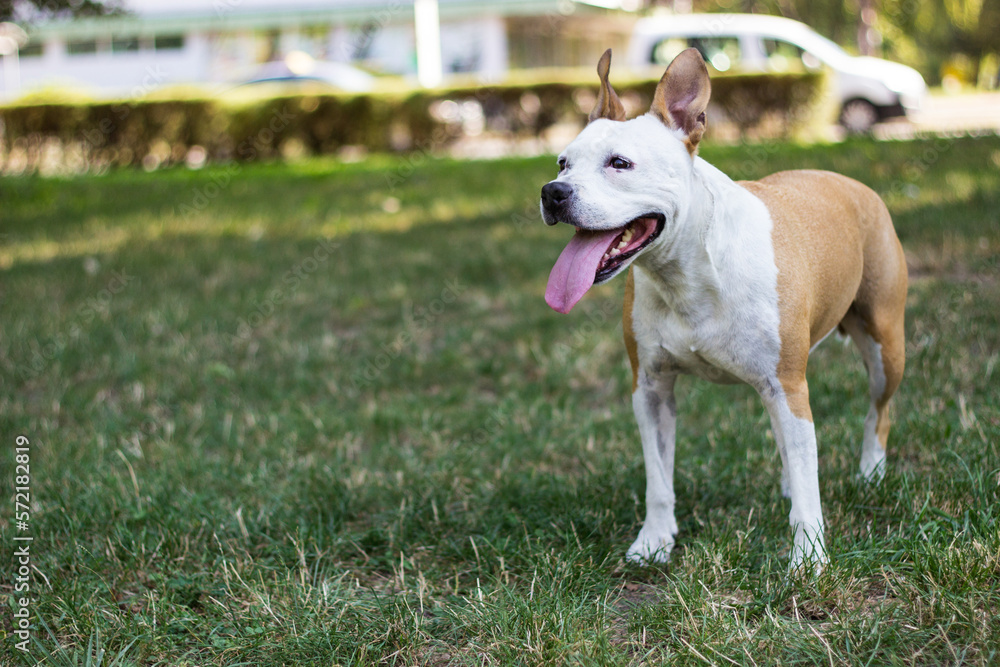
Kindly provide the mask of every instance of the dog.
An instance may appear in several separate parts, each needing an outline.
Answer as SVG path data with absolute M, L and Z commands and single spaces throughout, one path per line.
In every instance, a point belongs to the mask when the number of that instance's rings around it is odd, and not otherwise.
M 598 62 L 600 89 L 587 125 L 558 158 L 558 178 L 542 186 L 540 208 L 545 224 L 568 223 L 577 229 L 552 269 L 544 296 L 549 306 L 567 314 L 593 284 L 604 283 L 627 269 L 623 317 L 625 346 L 632 371 L 632 404 L 640 435 L 646 472 L 646 517 L 625 558 L 634 563 L 668 562 L 677 531 L 673 480 L 676 412 L 674 390 L 676 376 L 688 373 L 716 383 L 747 383 L 757 391 L 769 414 L 782 463 L 781 492 L 792 501 L 789 519 L 793 534 L 790 568 L 821 567 L 827 560 L 819 485 L 817 445 L 806 377 L 808 354 L 835 329 L 855 341 L 867 369 L 871 404 L 864 425 L 859 477 L 878 483 L 884 475 L 890 402 L 904 371 L 904 312 L 907 288 L 907 265 L 887 208 L 878 195 L 863 184 L 834 172 L 806 170 L 778 172 L 758 181 L 734 181 L 696 154 L 705 129 L 711 82 L 701 54 L 693 47 L 676 56 L 658 83 L 649 112 L 630 120 L 609 81 L 610 48 Z

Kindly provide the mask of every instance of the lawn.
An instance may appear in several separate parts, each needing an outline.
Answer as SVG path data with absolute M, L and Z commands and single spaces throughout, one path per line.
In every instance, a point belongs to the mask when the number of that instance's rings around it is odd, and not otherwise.
M 810 379 L 831 563 L 816 579 L 788 575 L 788 503 L 779 493 L 780 464 L 766 414 L 752 390 L 683 379 L 678 383 L 677 511 L 681 532 L 670 566 L 639 568 L 621 562 L 644 514 L 644 476 L 619 319 L 624 280 L 594 289 L 568 317 L 553 313 L 542 300 L 546 278 L 570 230 L 543 226 L 537 211 L 538 190 L 556 171 L 553 157 L 482 162 L 376 157 L 354 165 L 331 160 L 106 174 L 63 179 L 0 178 L 0 474 L 6 498 L 0 517 L 4 561 L 1 664 L 100 665 L 656 665 L 996 665 L 1000 657 L 1000 137 L 884 142 L 861 140 L 830 146 L 704 147 L 701 155 L 738 179 L 792 167 L 829 168 L 862 179 L 886 197 L 910 263 L 906 376 L 897 398 L 886 480 L 874 489 L 855 482 L 867 396 L 863 366 L 855 349 L 830 339 L 812 356 Z M 16 649 L 20 582 L 29 584 L 30 652 Z M 15 484 L 31 489 L 25 527 L 15 522 Z M 15 470 L 16 437 L 24 435 L 29 476 Z M 29 546 L 30 578 L 18 580 L 19 557 Z

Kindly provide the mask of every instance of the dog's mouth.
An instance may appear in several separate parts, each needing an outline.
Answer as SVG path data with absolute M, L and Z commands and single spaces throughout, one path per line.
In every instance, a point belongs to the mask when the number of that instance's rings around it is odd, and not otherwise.
M 629 259 L 637 254 L 655 240 L 663 230 L 664 224 L 664 217 L 661 213 L 638 218 L 627 224 L 615 238 L 602 257 L 595 273 L 594 284 L 599 284 L 609 279 L 616 274 L 618 268 Z
M 639 217 L 620 228 L 597 231 L 579 229 L 559 257 L 550 275 L 546 291 L 546 301 L 554 310 L 567 314 L 593 284 L 605 282 L 618 273 L 622 266 L 653 242 L 664 229 L 665 215 L 657 213 Z

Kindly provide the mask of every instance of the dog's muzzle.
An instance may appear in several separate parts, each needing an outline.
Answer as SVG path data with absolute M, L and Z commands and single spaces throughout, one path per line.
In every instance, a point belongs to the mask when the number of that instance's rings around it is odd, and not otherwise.
M 551 226 L 558 223 L 567 203 L 571 198 L 573 194 L 573 187 L 566 182 L 552 181 L 543 186 L 541 190 L 541 200 L 544 211 L 547 215 L 544 216 L 545 223 Z

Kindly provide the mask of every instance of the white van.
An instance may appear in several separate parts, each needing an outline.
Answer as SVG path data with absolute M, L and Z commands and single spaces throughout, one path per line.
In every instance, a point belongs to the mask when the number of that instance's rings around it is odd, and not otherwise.
M 628 54 L 628 65 L 639 74 L 655 66 L 660 72 L 682 49 L 697 47 L 707 62 L 717 71 L 764 72 L 793 71 L 797 68 L 814 69 L 826 66 L 835 74 L 837 92 L 841 102 L 839 121 L 850 132 L 866 132 L 877 122 L 895 116 L 904 116 L 920 108 L 926 93 L 926 83 L 917 71 L 904 65 L 876 58 L 851 56 L 840 47 L 802 23 L 781 17 L 747 14 L 682 14 L 641 19 L 635 26 Z

